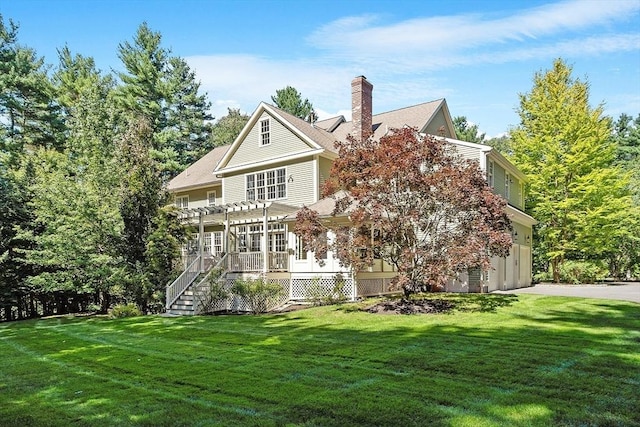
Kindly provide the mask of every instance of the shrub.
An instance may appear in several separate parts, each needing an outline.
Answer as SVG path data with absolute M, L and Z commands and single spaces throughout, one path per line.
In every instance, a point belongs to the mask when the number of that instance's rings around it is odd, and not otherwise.
M 245 300 L 249 306 L 249 308 L 254 314 L 263 313 L 267 311 L 269 307 L 269 303 L 280 296 L 283 291 L 282 287 L 277 283 L 271 283 L 264 281 L 261 279 L 237 279 L 234 283 L 231 289 L 232 293 L 237 295 Z
M 200 304 L 201 311 L 204 313 L 212 313 L 218 310 L 220 303 L 229 298 L 231 294 L 225 287 L 224 281 L 219 281 L 223 271 L 222 269 L 218 269 L 211 272 L 204 288 L 204 292 L 201 297 Z
M 565 261 L 560 267 L 560 277 L 562 282 L 574 284 L 594 283 L 599 279 L 603 278 L 605 273 L 599 265 L 595 263 L 587 261 Z
M 327 291 L 321 284 L 321 278 L 316 277 L 311 280 L 311 284 L 305 289 L 305 299 L 309 301 L 316 306 L 337 304 L 346 301 L 347 297 L 343 289 L 344 285 L 344 281 L 340 277 L 336 277 L 336 282 L 332 289 Z
M 127 304 L 119 304 L 114 306 L 110 313 L 110 317 L 115 319 L 116 318 L 120 318 L 140 316 L 142 314 L 139 308 L 133 303 Z

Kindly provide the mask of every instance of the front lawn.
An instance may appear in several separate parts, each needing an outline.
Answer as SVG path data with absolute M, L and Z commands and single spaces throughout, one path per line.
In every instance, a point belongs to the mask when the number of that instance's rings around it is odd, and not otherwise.
M 387 315 L 348 310 L 349 306 L 316 308 L 277 315 L 164 318 L 153 316 L 113 320 L 102 317 L 48 319 L 0 324 L 0 426 L 86 426 L 143 425 L 147 426 L 272 425 L 455 425 L 479 426 L 580 425 L 640 425 L 640 305 L 626 302 L 526 295 L 456 295 L 448 297 L 467 307 L 452 314 L 422 315 Z

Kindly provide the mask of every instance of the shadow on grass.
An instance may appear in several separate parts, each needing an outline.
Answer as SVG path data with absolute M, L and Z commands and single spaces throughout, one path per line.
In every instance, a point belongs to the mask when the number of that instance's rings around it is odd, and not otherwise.
M 30 425 L 336 425 L 533 425 L 635 425 L 640 422 L 640 404 L 635 396 L 640 383 L 640 345 L 630 334 L 640 326 L 638 316 L 627 317 L 633 305 L 622 303 L 603 304 L 592 302 L 566 304 L 564 314 L 559 304 L 548 306 L 543 298 L 507 295 L 457 295 L 460 310 L 477 314 L 469 316 L 376 316 L 361 312 L 347 313 L 328 306 L 280 315 L 173 318 L 148 317 L 118 320 L 89 319 L 46 328 L 17 327 L 20 333 L 3 337 L 17 351 L 2 353 L 4 381 L 0 386 L 0 419 L 20 422 L 28 409 Z M 625 334 L 593 334 L 587 329 L 606 324 L 612 316 Z M 97 339 L 110 348 L 88 346 Z M 445 294 L 431 294 L 432 298 L 450 298 Z

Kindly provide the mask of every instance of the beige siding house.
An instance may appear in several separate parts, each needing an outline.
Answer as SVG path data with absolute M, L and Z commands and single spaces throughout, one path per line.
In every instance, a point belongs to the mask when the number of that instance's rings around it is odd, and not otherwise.
M 283 300 L 306 300 L 311 292 L 329 295 L 338 289 L 349 298 L 386 293 L 391 280 L 396 274 L 392 267 L 378 259 L 368 270 L 355 272 L 341 266 L 330 252 L 322 267 L 312 253 L 304 252 L 300 241 L 292 231 L 296 211 L 303 206 L 313 207 L 320 211 L 330 209 L 327 201 L 320 199 L 321 187 L 328 178 L 333 160 L 338 156 L 333 144 L 351 135 L 357 138 L 368 130 L 376 140 L 394 128 L 415 127 L 422 133 L 446 138 L 464 158 L 476 160 L 486 173 L 489 184 L 509 202 L 508 213 L 514 225 L 514 244 L 509 257 L 492 259 L 493 270 L 487 272 L 471 271 L 451 279 L 447 290 L 462 292 L 516 288 L 531 285 L 531 231 L 535 221 L 523 211 L 524 175 L 491 147 L 456 140 L 454 128 L 446 102 L 442 99 L 379 114 L 372 112 L 372 85 L 362 75 L 352 81 L 352 122 L 340 116 L 312 123 L 302 120 L 266 103 L 260 103 L 241 133 L 229 146 L 217 147 L 169 182 L 168 189 L 174 196 L 181 219 L 194 225 L 198 232 L 184 250 L 185 272 L 167 288 L 167 310 L 177 314 L 198 313 L 198 296 L 202 274 L 216 264 L 229 282 L 241 277 L 259 277 L 279 284 L 287 291 Z M 229 301 L 227 308 L 242 308 Z

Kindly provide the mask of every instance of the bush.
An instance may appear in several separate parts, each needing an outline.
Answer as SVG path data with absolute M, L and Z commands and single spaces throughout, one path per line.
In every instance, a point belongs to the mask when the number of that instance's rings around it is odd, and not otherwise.
M 277 283 L 269 283 L 260 279 L 251 279 L 245 280 L 241 279 L 237 279 L 234 283 L 231 289 L 232 293 L 237 295 L 245 300 L 249 306 L 249 308 L 254 314 L 263 313 L 267 311 L 269 307 L 269 303 L 280 296 L 283 291 L 282 287 Z
M 605 273 L 599 265 L 595 263 L 587 261 L 565 261 L 560 267 L 560 277 L 562 282 L 576 284 L 593 283 L 604 277 Z
M 127 304 L 119 304 L 114 306 L 110 313 L 110 317 L 115 319 L 116 318 L 120 318 L 140 316 L 142 314 L 139 308 L 133 303 Z
M 200 301 L 200 308 L 203 313 L 212 313 L 218 310 L 221 303 L 230 297 L 230 292 L 225 287 L 225 283 L 220 280 L 223 270 L 219 269 L 211 272 L 205 286 L 204 293 Z
M 315 276 L 312 280 L 310 285 L 305 289 L 305 299 L 311 302 L 314 306 L 331 305 L 341 303 L 347 300 L 347 297 L 343 290 L 344 282 L 340 277 L 336 277 L 336 282 L 332 289 L 328 293 L 321 283 L 321 278 Z

